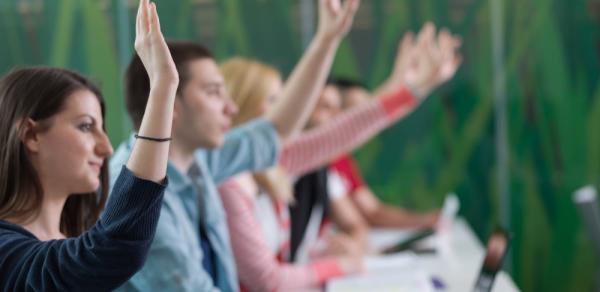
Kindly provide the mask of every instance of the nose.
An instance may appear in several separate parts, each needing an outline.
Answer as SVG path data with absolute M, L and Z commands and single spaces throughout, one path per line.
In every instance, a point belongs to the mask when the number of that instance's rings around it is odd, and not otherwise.
M 106 158 L 111 156 L 113 152 L 113 148 L 108 137 L 103 131 L 99 136 L 97 141 L 96 148 L 96 154 L 100 156 L 101 157 Z
M 230 116 L 230 117 L 235 115 L 238 111 L 238 107 L 237 106 L 229 96 L 226 97 L 225 111 L 226 115 Z

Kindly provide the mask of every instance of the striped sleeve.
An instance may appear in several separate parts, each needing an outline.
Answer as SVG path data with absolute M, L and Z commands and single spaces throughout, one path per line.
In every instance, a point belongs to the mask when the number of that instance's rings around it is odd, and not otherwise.
M 304 132 L 285 145 L 281 155 L 279 163 L 290 175 L 300 176 L 335 159 L 342 154 L 350 152 L 383 130 L 410 113 L 417 105 L 417 100 L 405 87 L 396 92 L 374 99 L 356 108 L 346 111 L 329 124 Z
M 220 185 L 219 190 L 227 215 L 227 219 L 232 246 L 240 280 L 242 287 L 250 291 L 284 291 L 316 287 L 332 277 L 339 276 L 343 273 L 336 259 L 329 258 L 318 261 L 308 265 L 298 265 L 279 262 L 275 253 L 269 249 L 265 239 L 260 225 L 254 214 L 255 203 L 253 195 L 245 192 L 233 178 Z

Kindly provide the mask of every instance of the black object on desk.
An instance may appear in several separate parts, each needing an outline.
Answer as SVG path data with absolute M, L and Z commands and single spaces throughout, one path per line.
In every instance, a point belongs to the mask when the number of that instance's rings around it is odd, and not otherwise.
M 414 244 L 434 234 L 436 232 L 432 229 L 426 229 L 416 233 L 412 236 L 402 241 L 391 247 L 387 248 L 382 251 L 383 254 L 390 254 L 397 253 L 403 251 L 409 250 L 413 250 L 418 253 L 420 250 L 414 247 Z M 421 250 L 427 252 L 436 251 L 431 249 Z

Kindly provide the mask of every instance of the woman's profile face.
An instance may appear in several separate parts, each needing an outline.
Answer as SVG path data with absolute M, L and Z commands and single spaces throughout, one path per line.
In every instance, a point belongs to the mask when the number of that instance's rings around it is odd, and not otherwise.
M 95 192 L 100 184 L 99 176 L 105 159 L 111 155 L 113 150 L 109 140 L 103 129 L 103 120 L 100 103 L 94 93 L 88 90 L 76 90 L 65 101 L 62 110 L 44 122 L 48 124 L 47 128 L 29 135 L 25 142 L 31 160 L 39 176 L 44 192 L 74 194 Z
M 271 109 L 275 102 L 280 96 L 283 90 L 283 82 L 279 76 L 278 77 L 270 79 L 268 86 L 267 95 L 264 99 L 263 106 L 262 104 L 260 116 L 265 114 Z

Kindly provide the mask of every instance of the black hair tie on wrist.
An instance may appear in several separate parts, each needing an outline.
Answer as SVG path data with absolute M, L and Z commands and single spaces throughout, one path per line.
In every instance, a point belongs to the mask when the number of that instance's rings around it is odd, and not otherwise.
M 152 141 L 157 142 L 164 142 L 171 141 L 172 139 L 171 137 L 167 138 L 158 138 L 143 136 L 136 134 L 133 136 L 137 139 L 140 139 Z

